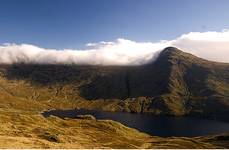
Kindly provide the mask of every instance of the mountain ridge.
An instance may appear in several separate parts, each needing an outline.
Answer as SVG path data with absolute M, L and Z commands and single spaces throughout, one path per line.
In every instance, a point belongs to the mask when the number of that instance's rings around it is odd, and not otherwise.
M 70 101 L 74 103 L 74 107 L 81 107 L 91 109 L 99 109 L 111 111 L 122 111 L 142 113 L 147 113 L 165 115 L 190 115 L 194 114 L 206 116 L 220 116 L 229 109 L 229 64 L 213 62 L 202 59 L 173 47 L 167 47 L 159 55 L 157 60 L 145 65 L 139 66 L 99 66 L 77 65 L 50 65 L 24 64 L 0 65 L 1 79 L 0 85 L 3 85 L 6 91 L 17 97 L 25 98 L 29 100 L 33 99 L 39 102 L 56 101 Z

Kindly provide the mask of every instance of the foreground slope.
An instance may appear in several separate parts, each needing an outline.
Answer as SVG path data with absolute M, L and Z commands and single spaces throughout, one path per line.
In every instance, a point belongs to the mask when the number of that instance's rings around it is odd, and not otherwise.
M 117 122 L 109 120 L 101 120 L 73 119 L 67 118 L 63 119 L 52 116 L 48 118 L 44 118 L 41 114 L 41 109 L 45 109 L 48 106 L 32 102 L 28 103 L 18 98 L 15 102 L 16 106 L 12 105 L 8 106 L 6 101 L 0 100 L 2 104 L 6 103 L 5 107 L 0 107 L 0 148 L 228 148 L 228 135 L 201 137 L 190 138 L 182 137 L 176 137 L 164 138 L 148 135 L 127 127 Z

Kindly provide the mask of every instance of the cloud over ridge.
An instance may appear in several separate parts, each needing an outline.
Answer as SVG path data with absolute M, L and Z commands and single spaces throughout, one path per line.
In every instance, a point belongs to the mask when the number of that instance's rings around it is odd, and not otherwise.
M 207 32 L 191 32 L 187 34 L 184 34 L 177 38 L 173 40 L 162 40 L 158 42 L 137 42 L 125 39 L 118 39 L 112 42 L 106 42 L 104 41 L 96 43 L 87 43 L 87 50 L 73 49 L 65 49 L 61 50 L 53 49 L 46 49 L 32 45 L 26 44 L 4 44 L 0 45 L 0 64 L 25 63 L 52 64 L 76 64 L 99 65 L 139 65 L 147 63 L 151 61 L 155 60 L 160 51 L 169 46 L 174 46 L 183 50 L 186 52 L 190 53 L 208 60 L 229 63 L 229 30 L 224 30 L 221 32 L 215 32 L 211 31 Z

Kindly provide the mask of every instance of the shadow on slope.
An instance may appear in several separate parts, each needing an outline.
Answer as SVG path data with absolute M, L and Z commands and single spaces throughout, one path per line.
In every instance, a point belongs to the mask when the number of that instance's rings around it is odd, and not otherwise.
M 75 89 L 80 91 L 80 95 L 86 99 L 122 99 L 134 97 L 139 97 L 143 96 L 148 97 L 152 97 L 156 95 L 159 95 L 166 91 L 166 84 L 169 73 L 169 69 L 163 69 L 167 66 L 164 64 L 154 63 L 149 65 L 139 66 L 90 66 L 68 65 L 49 65 L 27 64 L 16 64 L 5 66 L 4 74 L 7 79 L 12 80 L 23 80 L 27 81 L 33 85 L 46 86 L 54 86 L 57 84 L 63 86 L 69 84 L 73 84 L 79 89 Z

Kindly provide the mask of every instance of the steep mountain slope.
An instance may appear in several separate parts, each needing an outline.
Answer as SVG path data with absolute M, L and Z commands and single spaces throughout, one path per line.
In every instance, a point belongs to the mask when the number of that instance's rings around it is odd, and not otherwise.
M 172 103 L 175 101 L 180 101 L 181 104 L 186 113 L 192 112 L 198 112 L 203 113 L 207 115 L 214 115 L 212 114 L 228 111 L 229 99 L 229 64 L 218 63 L 207 61 L 196 57 L 192 55 L 175 50 L 172 51 L 168 49 L 161 54 L 161 57 L 166 57 L 168 61 L 171 65 L 170 71 L 170 75 L 168 85 L 169 89 L 168 98 Z
M 172 47 L 169 47 L 162 51 L 156 61 L 146 65 L 140 66 L 99 66 L 55 65 L 22 64 L 6 65 L 1 65 L 0 70 L 0 89 L 1 95 L 0 99 L 4 99 L 8 98 L 13 99 L 18 98 L 35 101 L 47 104 L 51 107 L 57 107 L 58 103 L 68 103 L 70 107 L 82 107 L 90 109 L 99 109 L 111 111 L 120 111 L 137 112 L 157 114 L 178 115 L 193 115 L 197 114 L 203 116 L 214 117 L 229 120 L 224 113 L 229 111 L 229 64 L 212 62 L 205 60 L 184 52 Z

